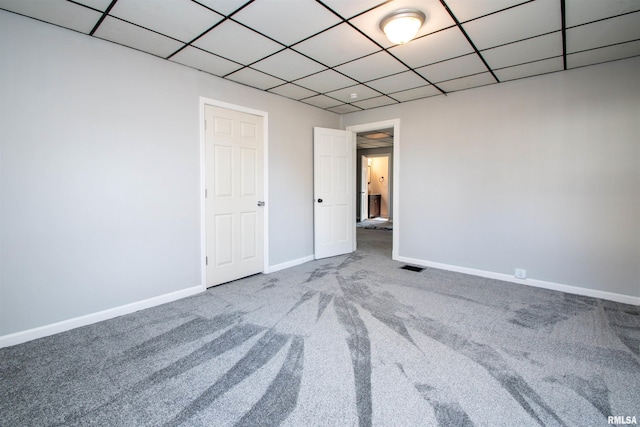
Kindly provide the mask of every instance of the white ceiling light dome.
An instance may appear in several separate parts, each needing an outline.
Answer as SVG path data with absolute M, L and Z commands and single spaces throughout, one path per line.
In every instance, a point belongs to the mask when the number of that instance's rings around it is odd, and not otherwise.
M 414 38 L 418 31 L 425 21 L 426 17 L 424 13 L 416 9 L 401 9 L 391 13 L 383 18 L 380 23 L 380 27 L 390 41 L 395 44 L 403 44 L 409 42 Z

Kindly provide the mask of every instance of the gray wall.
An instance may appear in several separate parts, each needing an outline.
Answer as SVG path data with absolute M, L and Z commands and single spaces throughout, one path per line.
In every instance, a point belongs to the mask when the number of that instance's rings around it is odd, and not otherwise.
M 400 118 L 400 205 L 396 204 L 396 221 L 400 217 L 399 256 L 511 275 L 515 267 L 526 268 L 530 278 L 638 297 L 640 293 L 640 87 L 638 83 L 639 57 L 595 66 L 505 83 L 343 116 L 343 126 Z
M 0 336 L 57 322 L 200 285 L 199 96 L 207 97 L 269 112 L 269 159 L 270 265 L 275 265 L 313 255 L 312 126 L 340 127 L 337 115 L 233 83 L 123 47 L 32 20 L 0 10 Z

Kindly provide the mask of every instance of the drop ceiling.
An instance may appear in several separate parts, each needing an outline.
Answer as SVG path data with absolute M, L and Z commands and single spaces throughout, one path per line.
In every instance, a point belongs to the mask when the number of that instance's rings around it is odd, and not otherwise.
M 389 147 L 393 145 L 394 128 L 388 128 L 387 129 L 383 129 L 363 132 L 357 133 L 357 149 L 371 149 Z
M 99 0 L 0 0 L 0 9 L 22 15 L 125 46 L 226 79 L 341 114 L 369 109 L 458 91 L 640 55 L 640 0 L 403 0 Z M 380 20 L 392 11 L 408 7 L 422 10 L 428 18 L 414 40 L 404 45 L 392 45 L 378 27 Z

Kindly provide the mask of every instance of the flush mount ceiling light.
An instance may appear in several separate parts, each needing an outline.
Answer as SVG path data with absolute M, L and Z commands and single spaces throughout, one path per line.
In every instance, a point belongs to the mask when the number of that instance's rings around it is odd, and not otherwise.
M 390 41 L 395 44 L 403 44 L 408 42 L 413 39 L 424 22 L 426 18 L 424 13 L 415 9 L 400 9 L 384 17 L 380 23 L 380 27 Z

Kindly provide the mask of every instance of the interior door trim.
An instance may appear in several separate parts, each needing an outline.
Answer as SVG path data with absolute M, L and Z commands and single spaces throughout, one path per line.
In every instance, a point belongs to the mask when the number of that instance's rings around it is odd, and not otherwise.
M 264 229 L 263 272 L 269 272 L 269 226 L 268 167 L 268 113 L 264 111 L 254 109 L 209 98 L 205 97 L 199 97 L 199 105 L 200 165 L 200 194 L 199 198 L 200 204 L 200 244 L 201 248 L 200 253 L 201 287 L 203 291 L 207 289 L 206 282 L 206 215 L 205 192 L 206 183 L 205 180 L 205 136 L 205 106 L 212 106 L 254 115 L 262 117 L 263 129 L 263 190 L 265 206 L 264 209 Z

